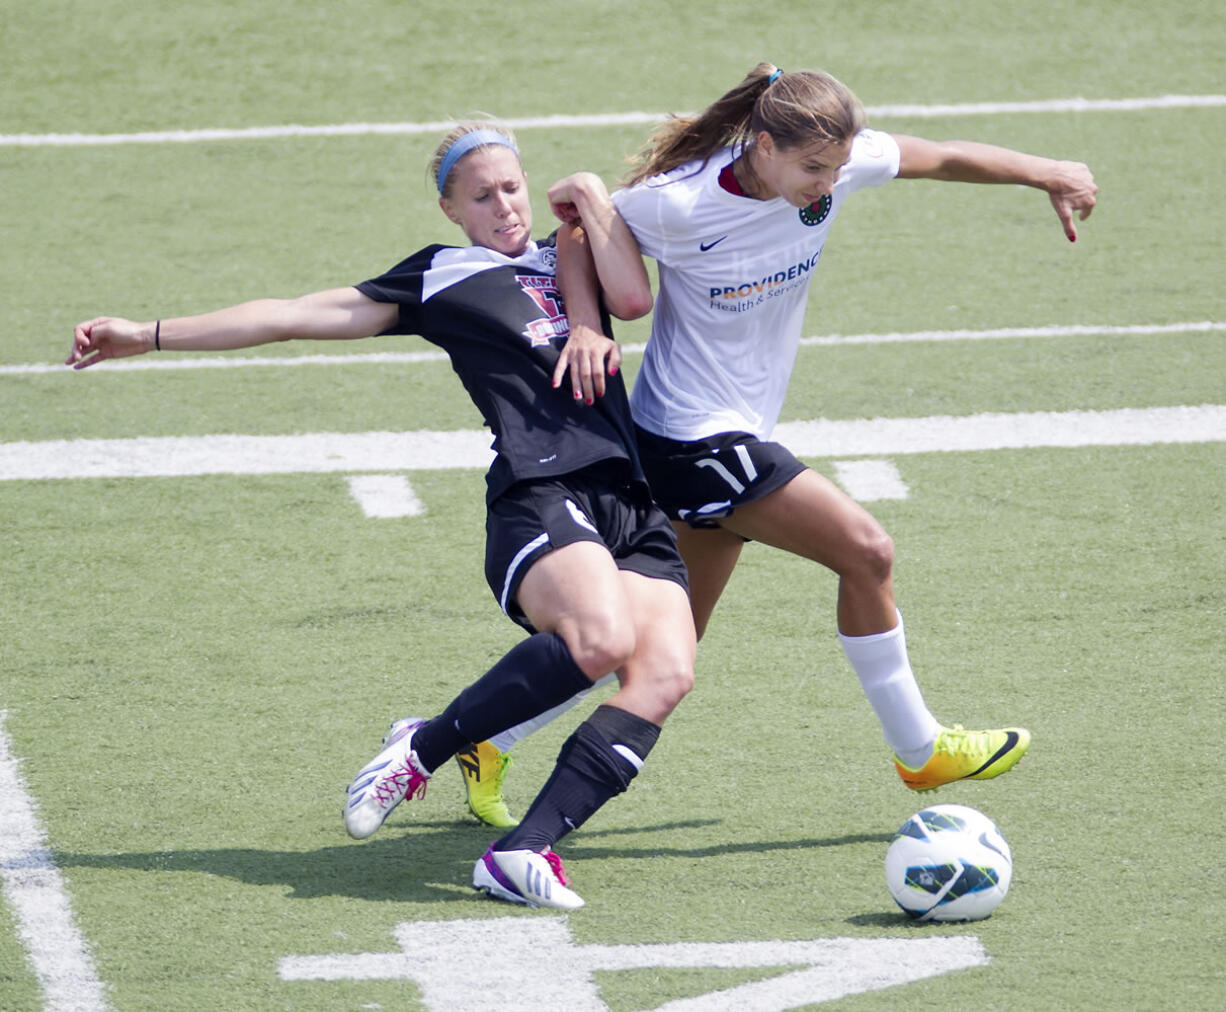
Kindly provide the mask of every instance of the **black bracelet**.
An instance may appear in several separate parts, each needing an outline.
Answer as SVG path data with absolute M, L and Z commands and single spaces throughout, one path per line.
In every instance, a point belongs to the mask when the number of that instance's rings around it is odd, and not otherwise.
M 159 351 L 161 350 L 160 343 L 160 320 L 157 320 L 155 328 L 155 348 Z

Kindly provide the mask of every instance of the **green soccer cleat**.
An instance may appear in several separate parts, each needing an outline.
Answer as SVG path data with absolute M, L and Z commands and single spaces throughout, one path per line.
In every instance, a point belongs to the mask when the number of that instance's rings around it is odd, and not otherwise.
M 933 754 L 923 766 L 917 769 L 908 768 L 895 756 L 896 769 L 907 787 L 917 791 L 931 791 L 945 784 L 964 779 L 987 780 L 1011 770 L 1027 751 L 1030 743 L 1030 732 L 1020 728 L 980 731 L 966 731 L 959 724 L 951 728 L 941 728 L 935 742 Z
M 511 828 L 519 825 L 519 821 L 509 811 L 502 793 L 503 783 L 512 761 L 511 754 L 502 752 L 489 741 L 471 745 L 457 754 L 456 759 L 463 775 L 467 796 L 467 807 L 474 816 L 486 825 L 496 828 Z

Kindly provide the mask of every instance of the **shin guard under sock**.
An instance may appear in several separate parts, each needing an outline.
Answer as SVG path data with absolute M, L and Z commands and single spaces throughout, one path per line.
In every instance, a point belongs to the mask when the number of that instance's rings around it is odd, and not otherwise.
M 909 661 L 902 615 L 897 613 L 897 624 L 893 629 L 873 635 L 850 637 L 839 633 L 843 648 L 881 725 L 885 741 L 907 766 L 923 766 L 941 727 L 926 706 Z
M 495 734 L 538 715 L 590 687 L 591 683 L 576 663 L 562 638 L 554 633 L 538 633 L 516 645 L 482 677 L 461 692 L 439 716 L 428 722 L 415 733 L 412 747 L 422 765 L 431 773 L 469 743 L 483 741 Z
M 610 799 L 626 790 L 659 736 L 660 726 L 614 706 L 602 705 L 591 715 L 563 745 L 553 773 L 518 826 L 494 845 L 495 850 L 542 849 L 555 843 L 570 831 L 579 827 Z

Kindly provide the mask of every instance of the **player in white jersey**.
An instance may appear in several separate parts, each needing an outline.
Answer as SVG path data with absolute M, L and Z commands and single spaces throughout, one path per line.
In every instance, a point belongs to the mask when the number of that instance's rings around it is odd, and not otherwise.
M 626 187 L 611 197 L 645 254 L 657 259 L 660 280 L 650 341 L 631 397 L 642 458 L 654 496 L 673 520 L 689 573 L 696 628 L 701 636 L 747 540 L 759 541 L 823 564 L 838 575 L 837 625 L 840 641 L 881 724 L 900 777 L 912 789 L 927 790 L 958 779 L 989 779 L 1012 768 L 1029 746 L 1030 734 L 1020 727 L 978 732 L 941 726 L 927 708 L 910 665 L 893 589 L 893 541 L 861 505 L 770 438 L 785 395 L 802 327 L 806 297 L 829 229 L 848 195 L 899 177 L 1027 185 L 1046 191 L 1070 242 L 1094 206 L 1097 189 L 1087 166 L 969 142 L 935 142 L 867 129 L 863 109 L 848 88 L 822 71 L 785 72 L 761 63 L 741 83 L 696 117 L 671 119 L 648 143 Z M 583 193 L 583 207 L 601 206 L 600 179 L 584 172 L 559 181 L 550 191 L 553 210 L 565 221 L 582 217 L 575 196 Z
M 733 148 L 723 148 L 704 163 L 691 163 L 641 185 L 618 192 L 613 200 L 634 231 L 643 253 L 658 260 L 660 284 L 651 337 L 632 399 L 636 422 L 648 431 L 677 440 L 695 440 L 726 431 L 746 431 L 764 440 L 771 434 L 784 399 L 802 328 L 810 280 L 818 266 L 830 228 L 844 200 L 858 189 L 883 185 L 899 172 L 899 148 L 889 134 L 864 129 L 858 134 L 830 192 L 817 197 L 813 207 L 798 209 L 783 199 L 757 200 L 728 189 L 729 168 L 738 156 Z

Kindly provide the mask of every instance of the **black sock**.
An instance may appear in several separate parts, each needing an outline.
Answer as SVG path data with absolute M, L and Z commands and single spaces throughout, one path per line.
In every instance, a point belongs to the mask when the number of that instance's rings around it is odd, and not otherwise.
M 541 849 L 554 844 L 571 830 L 576 829 L 609 800 L 626 789 L 659 736 L 659 726 L 614 706 L 601 705 L 562 746 L 554 772 L 534 801 L 519 825 L 494 844 L 495 850 Z
M 422 765 L 432 772 L 467 745 L 481 741 L 539 715 L 591 686 L 591 682 L 576 664 L 565 643 L 559 635 L 538 633 L 516 645 L 484 675 L 461 692 L 441 714 L 428 722 L 414 734 L 412 747 Z

